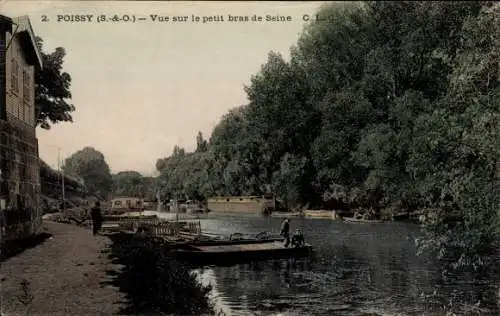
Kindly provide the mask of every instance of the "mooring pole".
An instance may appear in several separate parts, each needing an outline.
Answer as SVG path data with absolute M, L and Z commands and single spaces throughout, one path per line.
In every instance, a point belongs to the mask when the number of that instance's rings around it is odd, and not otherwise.
M 177 195 L 175 200 L 174 204 L 175 202 L 176 214 L 176 221 L 178 224 L 179 214 L 178 198 L 178 197 Z
M 64 174 L 63 170 L 61 175 L 62 181 L 62 192 L 63 208 L 63 214 L 66 214 L 66 209 L 65 192 L 65 185 L 64 178 Z M 62 171 L 62 168 L 61 169 Z

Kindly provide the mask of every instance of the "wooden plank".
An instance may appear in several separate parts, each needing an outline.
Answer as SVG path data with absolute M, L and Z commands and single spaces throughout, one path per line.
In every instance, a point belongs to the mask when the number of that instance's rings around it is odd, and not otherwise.
M 272 250 L 285 249 L 283 243 L 279 242 L 271 242 L 267 243 L 255 244 L 231 245 L 211 246 L 200 246 L 196 247 L 198 250 L 206 252 L 244 252 L 253 251 Z

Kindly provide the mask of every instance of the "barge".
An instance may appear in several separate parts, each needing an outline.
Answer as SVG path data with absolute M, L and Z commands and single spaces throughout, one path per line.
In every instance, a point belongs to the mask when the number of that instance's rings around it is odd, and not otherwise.
M 309 218 L 328 219 L 332 219 L 334 220 L 338 218 L 338 215 L 336 211 L 330 210 L 307 210 L 305 211 L 304 212 L 304 217 Z
M 214 197 L 207 199 L 207 207 L 210 212 L 217 213 L 238 213 L 240 214 L 244 213 L 257 214 L 271 214 L 276 208 L 276 201 L 273 195 L 264 195 L 262 196 L 228 196 Z
M 307 256 L 312 253 L 312 246 L 306 243 L 298 247 L 285 247 L 283 241 L 269 240 L 255 240 L 253 241 L 221 242 L 210 245 L 204 244 L 191 244 L 172 250 L 171 253 L 176 260 L 188 262 L 197 265 L 207 265 L 209 264 L 223 266 L 271 259 L 294 258 L 299 258 Z

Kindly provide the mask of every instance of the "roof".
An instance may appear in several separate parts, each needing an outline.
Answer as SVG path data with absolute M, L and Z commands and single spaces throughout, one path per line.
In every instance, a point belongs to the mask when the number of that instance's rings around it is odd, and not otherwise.
M 0 23 L 5 23 L 12 24 L 12 19 L 6 16 L 0 14 Z
M 20 39 L 26 50 L 27 54 L 27 59 L 30 64 L 34 65 L 37 69 L 42 69 L 43 67 L 42 55 L 37 45 L 35 40 L 35 36 L 30 20 L 28 16 L 19 16 L 11 19 L 13 24 L 12 29 L 12 33 L 16 32 L 16 34 L 20 36 Z

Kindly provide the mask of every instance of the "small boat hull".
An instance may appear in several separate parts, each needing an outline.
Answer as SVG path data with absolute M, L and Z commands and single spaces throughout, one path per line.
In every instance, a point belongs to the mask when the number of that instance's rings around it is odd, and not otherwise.
M 271 217 L 280 218 L 299 217 L 303 217 L 303 214 L 300 212 L 273 212 L 270 215 Z
M 262 260 L 286 258 L 295 258 L 307 256 L 312 253 L 312 246 L 308 244 L 301 247 L 291 248 L 293 247 L 285 247 L 282 241 L 265 241 L 263 242 L 224 244 L 206 245 L 190 245 L 182 249 L 173 249 L 172 253 L 175 259 L 198 265 L 205 265 L 210 264 L 223 266 Z
M 244 240 L 209 240 L 211 239 L 205 240 L 194 240 L 189 244 L 196 247 L 201 246 L 210 246 L 231 245 L 235 245 L 258 244 L 262 244 L 272 242 L 282 242 L 284 238 L 280 237 L 272 237 L 274 238 L 269 238 L 265 240 L 254 239 Z
M 358 223 L 384 223 L 387 221 L 381 220 L 372 220 L 360 219 L 345 217 L 341 219 L 345 222 Z
M 333 219 L 333 220 L 337 219 L 337 215 L 335 211 L 315 210 L 307 210 L 305 211 L 304 212 L 304 217 L 306 218 L 325 219 Z

